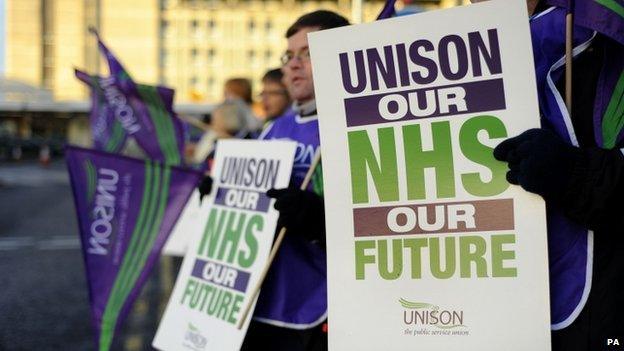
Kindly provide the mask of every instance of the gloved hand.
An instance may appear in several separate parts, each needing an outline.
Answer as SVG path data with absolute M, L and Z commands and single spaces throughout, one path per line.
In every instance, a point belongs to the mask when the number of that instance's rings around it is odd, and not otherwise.
M 509 170 L 507 174 L 508 182 L 518 185 L 530 192 L 536 193 L 549 200 L 561 198 L 565 192 L 576 163 L 583 156 L 580 149 L 567 144 L 551 131 L 543 129 L 530 129 L 517 136 L 501 142 L 494 150 L 494 156 L 497 160 L 508 162 Z
M 286 227 L 289 234 L 301 236 L 310 242 L 317 241 L 323 246 L 325 245 L 325 229 L 324 206 L 323 199 L 318 195 L 312 192 L 304 191 L 294 188 L 285 188 L 283 189 L 271 189 L 267 191 L 266 196 L 277 199 L 273 207 L 280 212 L 278 222 L 278 226 Z
M 199 185 L 198 184 L 198 189 L 200 193 L 200 204 L 203 199 L 203 197 L 209 194 L 210 194 L 212 188 L 213 182 L 213 178 L 207 175 L 202 178 L 202 179 Z

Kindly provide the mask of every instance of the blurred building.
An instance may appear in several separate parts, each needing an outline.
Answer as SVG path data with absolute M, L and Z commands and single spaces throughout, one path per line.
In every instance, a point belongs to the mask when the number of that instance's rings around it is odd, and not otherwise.
M 160 13 L 155 0 L 5 0 L 6 22 L 5 74 L 7 78 L 14 79 L 52 91 L 55 100 L 83 100 L 87 98 L 87 89 L 74 77 L 73 68 L 78 67 L 91 72 L 107 73 L 98 55 L 96 41 L 87 31 L 90 25 L 101 30 L 101 34 L 137 80 L 156 84 L 158 80 L 159 25 L 158 17 Z
M 221 99 L 223 82 L 232 76 L 251 77 L 256 87 L 261 76 L 267 69 L 279 66 L 279 58 L 285 48 L 284 34 L 287 27 L 301 14 L 321 8 L 334 10 L 350 18 L 352 5 L 350 0 L 323 1 L 319 0 L 266 0 L 10 0 L 6 0 L 6 77 L 52 92 L 54 100 L 86 100 L 88 90 L 73 76 L 73 67 L 83 68 L 91 73 L 107 74 L 106 66 L 98 54 L 95 38 L 86 31 L 89 26 L 97 28 L 110 49 L 116 54 L 136 81 L 151 84 L 164 84 L 176 89 L 176 102 L 193 102 L 210 103 Z M 406 0 L 397 6 L 421 9 L 455 6 L 464 0 Z M 383 0 L 363 2 L 362 14 L 364 21 L 372 21 L 383 5 Z

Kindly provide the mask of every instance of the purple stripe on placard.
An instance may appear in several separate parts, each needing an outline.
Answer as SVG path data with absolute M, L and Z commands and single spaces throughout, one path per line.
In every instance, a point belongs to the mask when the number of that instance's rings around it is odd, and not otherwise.
M 506 108 L 503 78 L 466 83 L 372 95 L 345 99 L 345 112 L 348 127 L 393 122 L 405 120 L 491 111 L 504 109 Z
M 215 200 L 215 204 L 232 208 L 248 210 L 266 213 L 268 211 L 271 199 L 267 197 L 265 193 L 251 190 L 223 187 L 219 187 L 217 190 Z
M 248 286 L 250 275 L 249 273 L 224 265 L 210 261 L 205 261 L 198 258 L 195 262 L 192 272 L 192 276 L 205 281 L 221 286 L 233 289 L 243 293 L 245 293 Z

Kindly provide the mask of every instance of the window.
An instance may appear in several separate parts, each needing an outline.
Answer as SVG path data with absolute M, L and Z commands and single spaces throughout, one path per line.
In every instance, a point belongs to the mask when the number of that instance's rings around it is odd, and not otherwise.
M 166 66 L 170 64 L 169 59 L 170 56 L 169 55 L 168 51 L 164 50 L 161 50 L 160 53 L 160 58 L 162 66 Z
M 170 29 L 169 22 L 166 20 L 161 20 L 161 32 L 163 37 L 171 35 L 170 34 Z
M 191 34 L 193 35 L 197 35 L 198 33 L 198 22 L 197 20 L 193 20 L 192 22 L 191 20 Z

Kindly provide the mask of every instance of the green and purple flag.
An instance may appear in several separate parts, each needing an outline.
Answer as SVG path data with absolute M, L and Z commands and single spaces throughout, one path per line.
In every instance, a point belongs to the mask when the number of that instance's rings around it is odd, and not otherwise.
M 574 15 L 574 24 L 599 32 L 624 45 L 624 0 L 547 0 L 548 5 L 564 8 L 569 12 L 571 7 Z
M 148 158 L 161 161 L 167 164 L 174 165 L 182 164 L 183 160 L 184 138 L 184 127 L 182 122 L 173 111 L 173 104 L 174 90 L 166 87 L 145 85 L 135 83 L 127 71 L 102 41 L 97 32 L 91 28 L 92 33 L 96 36 L 99 48 L 108 63 L 110 76 L 97 79 L 98 95 L 104 98 L 98 101 L 99 105 L 93 105 L 91 115 L 95 116 L 93 110 L 98 109 L 108 111 L 113 114 L 127 135 L 134 137 L 138 144 L 145 152 Z M 101 133 L 105 135 L 113 134 L 115 130 L 107 130 Z M 110 128 L 115 126 L 114 123 L 100 123 Z M 84 81 L 79 75 L 77 70 L 77 77 Z M 95 115 L 99 119 L 102 115 Z M 96 94 L 92 92 L 92 96 Z
M 113 153 L 120 153 L 124 147 L 127 139 L 127 134 L 122 126 L 120 121 L 116 118 L 115 111 L 107 101 L 101 83 L 103 78 L 95 75 L 90 75 L 85 72 L 75 69 L 75 76 L 90 87 L 91 109 L 89 119 L 95 149 Z
M 615 148 L 624 138 L 624 0 L 547 0 L 548 4 L 564 9 L 574 14 L 574 23 L 576 27 L 574 31 L 575 43 L 577 38 L 585 36 L 587 30 L 596 32 L 612 40 L 605 40 L 604 49 L 604 61 L 596 64 L 603 64 L 596 88 L 596 97 L 594 103 L 594 124 L 595 138 L 598 145 L 607 149 Z M 550 28 L 547 33 L 537 33 L 542 37 L 550 36 L 548 47 L 552 49 L 564 43 L 565 38 L 558 36 Z M 551 74 L 551 79 L 557 78 L 559 74 L 553 70 Z M 553 14 L 557 11 L 550 11 L 549 16 L 555 18 Z M 556 106 L 557 102 L 552 101 L 551 105 Z M 587 39 L 588 44 L 594 39 Z M 563 119 L 557 118 L 560 124 Z M 554 115 L 560 115 L 556 111 Z M 563 22 L 559 26 L 564 26 Z
M 109 351 L 115 335 L 123 322 L 159 256 L 160 251 L 201 176 L 196 172 L 164 164 L 158 161 L 135 159 L 100 151 L 68 146 L 66 150 L 66 159 L 72 185 L 79 226 L 87 277 L 92 315 L 99 351 Z

